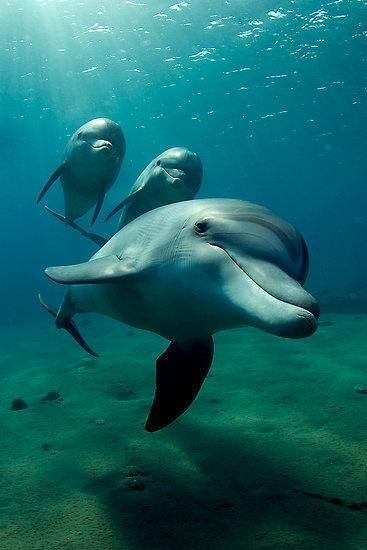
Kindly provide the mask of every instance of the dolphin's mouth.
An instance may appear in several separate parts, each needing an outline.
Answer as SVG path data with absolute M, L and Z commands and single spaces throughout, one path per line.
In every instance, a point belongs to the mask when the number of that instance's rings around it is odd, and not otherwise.
M 283 281 L 277 286 L 277 281 L 270 281 L 269 285 L 272 289 L 268 288 L 268 285 L 264 284 L 264 280 L 260 282 L 249 270 L 244 267 L 241 261 L 238 260 L 234 254 L 230 252 L 224 247 L 216 243 L 210 243 L 210 245 L 223 251 L 233 262 L 257 288 L 271 297 L 280 305 L 288 306 L 297 308 L 295 320 L 303 325 L 302 330 L 303 336 L 311 335 L 317 329 L 317 320 L 320 314 L 319 304 L 296 282 L 278 268 L 274 267 L 277 275 L 282 272 L 287 281 L 291 281 L 295 284 L 296 295 L 293 287 L 283 287 Z M 289 291 L 290 296 L 287 296 L 287 291 Z
M 167 173 L 172 177 L 174 178 L 181 179 L 185 176 L 185 172 L 182 170 L 175 168 L 166 168 L 162 167 L 165 171 Z
M 111 142 L 106 140 L 97 140 L 96 142 L 92 143 L 90 143 L 91 147 L 96 150 L 112 150 L 113 148 L 113 146 Z
M 160 167 L 171 179 L 173 184 L 174 183 L 179 183 L 183 184 L 185 179 L 186 173 L 182 170 L 175 168 L 166 168 L 161 164 L 160 163 Z

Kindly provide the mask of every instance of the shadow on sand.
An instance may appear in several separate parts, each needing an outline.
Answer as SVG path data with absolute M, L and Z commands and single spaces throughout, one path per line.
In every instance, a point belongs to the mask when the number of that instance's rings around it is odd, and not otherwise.
M 148 453 L 138 447 L 133 448 L 129 458 L 144 468 L 146 474 L 143 479 L 146 489 L 139 491 L 127 490 L 121 482 L 121 472 L 115 472 L 90 484 L 89 490 L 98 494 L 111 519 L 112 527 L 120 539 L 126 541 L 120 548 L 127 548 L 152 550 L 166 548 L 170 550 L 241 548 L 349 548 L 354 534 L 361 531 L 362 514 L 338 508 L 331 504 L 317 502 L 294 492 L 293 488 L 302 487 L 302 480 L 296 479 L 287 470 L 286 456 L 283 469 L 272 461 L 271 453 L 260 453 L 255 441 L 235 427 L 224 429 L 190 423 L 186 418 L 164 434 L 156 434 L 157 448 Z M 166 451 L 161 457 L 156 454 L 166 446 Z M 269 442 L 269 451 L 276 442 L 275 438 Z

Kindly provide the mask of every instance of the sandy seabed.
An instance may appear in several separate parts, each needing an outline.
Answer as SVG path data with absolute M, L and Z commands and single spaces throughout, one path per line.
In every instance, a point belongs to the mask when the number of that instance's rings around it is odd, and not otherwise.
M 216 349 L 214 365 L 195 403 L 181 419 L 159 433 L 149 434 L 143 428 L 154 390 L 154 361 L 167 345 L 160 338 L 113 323 L 81 319 L 78 326 L 89 343 L 102 355 L 98 360 L 86 356 L 65 333 L 55 330 L 47 317 L 42 323 L 1 329 L 1 357 L 0 536 L 0 550 L 123 550 L 321 549 L 366 550 L 367 544 L 367 485 L 367 394 L 355 392 L 355 386 L 367 384 L 367 314 L 325 314 L 318 332 L 310 339 L 295 341 L 279 339 L 248 328 L 219 334 L 215 338 Z M 22 397 L 29 407 L 16 411 L 11 410 L 12 400 Z M 60 392 L 60 399 L 40 400 L 51 391 Z

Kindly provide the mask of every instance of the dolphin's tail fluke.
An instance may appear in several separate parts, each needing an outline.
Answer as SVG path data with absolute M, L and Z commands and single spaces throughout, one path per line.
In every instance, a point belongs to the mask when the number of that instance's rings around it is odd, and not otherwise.
M 39 293 L 38 298 L 41 304 L 44 308 L 55 320 L 57 328 L 62 328 L 66 330 L 73 338 L 86 352 L 95 357 L 99 357 L 97 353 L 93 351 L 81 335 L 76 325 L 71 318 L 66 315 L 60 315 L 60 310 L 58 312 L 47 304 Z

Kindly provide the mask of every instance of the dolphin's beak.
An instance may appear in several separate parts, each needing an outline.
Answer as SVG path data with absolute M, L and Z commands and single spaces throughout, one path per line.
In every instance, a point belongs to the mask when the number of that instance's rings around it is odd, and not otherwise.
M 317 328 L 317 319 L 319 315 L 319 306 L 315 299 L 307 292 L 303 288 L 298 282 L 272 263 L 255 258 L 237 255 L 222 248 L 232 261 L 229 276 L 230 283 L 226 290 L 231 302 L 237 307 L 245 322 L 250 325 L 270 333 L 287 338 L 300 338 L 312 335 Z
M 99 150 L 106 149 L 111 150 L 113 147 L 112 143 L 110 141 L 104 140 L 96 140 L 90 143 L 90 144 L 94 149 Z
M 182 180 L 185 176 L 186 175 L 184 171 L 176 168 L 166 168 L 162 167 L 165 171 L 167 173 L 173 178 Z
M 179 185 L 183 184 L 184 180 L 185 180 L 186 174 L 183 170 L 175 168 L 172 168 L 166 167 L 161 163 L 160 162 L 159 166 L 170 178 L 171 179 L 170 183 L 174 185 Z

